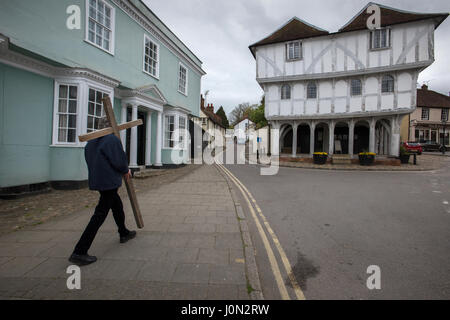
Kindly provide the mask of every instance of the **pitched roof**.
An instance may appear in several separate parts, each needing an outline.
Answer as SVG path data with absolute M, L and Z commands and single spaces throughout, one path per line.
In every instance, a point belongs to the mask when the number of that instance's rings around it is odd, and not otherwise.
M 338 32 L 343 32 L 354 31 L 364 29 L 368 29 L 366 24 L 367 20 L 372 14 L 367 13 L 367 8 L 371 5 L 376 5 L 380 7 L 381 23 L 381 27 L 403 23 L 411 22 L 426 19 L 437 18 L 435 27 L 437 28 L 447 17 L 449 13 L 429 13 L 425 14 L 406 11 L 389 7 L 376 3 L 370 2 L 354 17 L 345 25 Z
M 291 18 L 288 22 L 273 33 L 265 38 L 249 46 L 249 48 L 255 58 L 255 47 L 263 45 L 314 37 L 334 34 L 351 31 L 367 29 L 366 20 L 371 15 L 366 12 L 368 7 L 371 5 L 377 5 L 380 7 L 381 21 L 381 26 L 385 26 L 416 21 L 436 18 L 435 27 L 436 28 L 448 17 L 449 13 L 429 13 L 425 14 L 406 11 L 389 7 L 372 2 L 369 2 L 363 9 L 338 31 L 332 33 L 312 25 L 296 17 Z
M 222 122 L 222 118 L 213 112 L 208 109 L 207 107 L 201 106 L 201 111 L 214 123 L 220 126 L 221 127 L 226 129 Z
M 253 53 L 252 47 L 253 48 L 257 46 L 300 39 L 324 35 L 328 35 L 330 33 L 327 31 L 312 25 L 296 17 L 293 17 L 285 24 L 277 30 L 265 38 L 249 46 Z
M 450 97 L 448 96 L 431 90 L 425 89 L 425 86 L 422 86 L 422 89 L 417 89 L 417 107 L 445 107 L 450 108 Z

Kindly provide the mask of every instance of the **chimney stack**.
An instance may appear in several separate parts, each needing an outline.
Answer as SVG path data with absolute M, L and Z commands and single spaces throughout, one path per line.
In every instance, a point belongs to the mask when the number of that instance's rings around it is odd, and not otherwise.
M 422 90 L 428 90 L 428 86 L 425 84 L 422 85 Z
M 214 113 L 214 107 L 212 103 L 210 104 L 208 104 L 206 108 L 206 110 L 212 113 Z
M 204 109 L 205 98 L 204 100 L 203 95 L 201 95 L 201 105 L 200 105 L 202 110 L 203 109 Z

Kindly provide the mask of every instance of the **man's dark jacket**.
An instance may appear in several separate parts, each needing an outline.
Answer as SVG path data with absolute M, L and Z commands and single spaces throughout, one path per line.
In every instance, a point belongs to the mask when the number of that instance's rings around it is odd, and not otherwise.
M 99 191 L 116 189 L 120 187 L 122 183 L 122 176 L 129 171 L 127 157 L 123 150 L 121 142 L 115 135 L 111 134 L 105 136 L 89 141 L 85 148 L 85 157 L 88 168 L 88 172 L 89 188 L 92 190 L 99 190 Z

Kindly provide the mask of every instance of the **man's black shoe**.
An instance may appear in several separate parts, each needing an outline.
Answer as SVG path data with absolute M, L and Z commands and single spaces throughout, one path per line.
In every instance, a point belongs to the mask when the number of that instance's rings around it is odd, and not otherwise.
M 93 263 L 97 261 L 97 259 L 95 256 L 91 256 L 87 254 L 83 255 L 75 254 L 74 253 L 70 256 L 69 261 L 79 266 L 87 265 Z
M 136 234 L 136 231 L 131 231 L 125 236 L 121 236 L 120 239 L 120 243 L 124 243 L 131 239 L 135 238 Z

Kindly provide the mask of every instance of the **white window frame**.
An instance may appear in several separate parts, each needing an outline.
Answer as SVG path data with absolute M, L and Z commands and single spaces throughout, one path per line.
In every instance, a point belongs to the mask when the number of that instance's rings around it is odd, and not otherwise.
M 187 149 L 187 117 L 182 115 L 179 115 L 178 118 L 178 140 L 178 149 L 185 150 Z M 180 125 L 181 121 L 179 120 L 184 119 L 184 129 L 181 129 Z M 180 143 L 180 139 L 181 135 L 183 138 L 183 144 Z M 180 130 L 184 130 L 183 132 Z
M 54 84 L 54 97 L 52 133 L 52 140 L 51 147 L 84 147 L 87 142 L 81 142 L 77 139 L 79 135 L 87 133 L 88 100 L 89 88 L 99 91 L 101 91 L 109 95 L 112 104 L 114 104 L 114 88 L 97 82 L 93 80 L 80 77 L 65 77 L 55 79 Z M 59 89 L 59 85 L 64 85 L 77 86 L 77 121 L 76 142 L 72 143 L 62 142 L 58 142 L 58 111 Z
M 441 111 L 441 121 L 443 120 L 448 121 L 449 119 L 449 111 L 450 109 L 448 108 L 442 108 Z
M 285 54 L 286 60 L 287 61 L 294 61 L 301 60 L 302 58 L 302 42 L 300 41 L 290 41 L 285 44 L 286 56 Z M 299 56 L 297 57 L 295 57 L 295 44 L 298 43 L 299 49 Z M 293 55 L 293 57 L 290 57 L 290 45 L 294 46 L 293 47 L 292 51 Z
M 378 29 L 377 29 L 370 31 L 369 37 L 370 41 L 370 50 L 378 50 L 389 49 L 391 46 L 391 29 L 389 28 L 380 28 Z M 382 30 L 386 30 L 386 46 L 381 46 L 382 39 L 381 34 Z M 380 40 L 379 47 L 375 47 L 375 34 L 378 32 L 380 32 Z
M 188 73 L 189 75 L 188 69 L 185 65 L 180 62 L 179 64 L 178 73 L 178 88 L 177 88 L 180 93 L 186 96 L 188 95 Z M 180 90 L 180 80 L 181 80 L 180 76 L 181 68 L 185 69 L 186 75 L 185 87 L 185 91 L 184 92 Z
M 81 121 L 80 122 L 81 107 L 81 98 L 82 94 L 81 90 L 81 86 L 79 82 L 67 81 L 61 80 L 63 81 L 55 81 L 54 86 L 54 103 L 53 122 L 52 143 L 53 145 L 70 146 L 79 146 L 78 134 L 79 136 Z M 77 87 L 77 102 L 76 125 L 76 137 L 75 142 L 62 142 L 58 141 L 59 121 L 59 88 L 61 85 Z
M 176 143 L 176 131 L 177 125 L 176 114 L 164 114 L 163 129 L 163 149 L 175 149 Z M 166 128 L 167 130 L 166 119 L 168 117 L 173 117 L 174 130 L 173 132 L 172 139 L 167 140 L 166 137 Z M 173 147 L 170 147 L 169 143 L 167 142 L 172 141 L 173 141 Z
M 106 49 L 96 43 L 89 40 L 89 11 L 90 3 L 89 5 L 90 0 L 86 0 L 85 3 L 86 7 L 85 26 L 85 41 L 91 45 L 100 49 L 109 54 L 114 55 L 115 51 L 115 8 L 104 0 L 95 0 L 98 2 L 96 3 L 101 2 L 111 10 L 111 29 L 110 46 L 109 50 Z M 96 23 L 98 23 L 97 20 Z
M 163 115 L 163 145 L 162 149 L 169 150 L 187 150 L 188 128 L 188 117 L 184 114 L 182 114 L 174 112 L 169 112 L 164 114 Z M 168 116 L 173 116 L 174 118 L 174 129 L 172 139 L 174 142 L 173 147 L 168 146 L 166 138 L 166 117 Z M 179 125 L 180 121 L 179 122 L 180 117 L 185 119 L 185 132 L 184 137 L 185 137 L 183 146 L 180 146 L 179 141 L 180 129 Z
M 143 72 L 159 80 L 160 60 L 160 45 L 146 34 L 144 34 L 143 47 Z M 146 42 L 148 41 L 152 43 L 156 46 L 157 50 L 156 55 L 157 53 L 156 66 L 156 74 L 154 75 L 145 69 L 145 60 L 146 56 L 145 52 L 146 48 Z
M 103 91 L 105 90 L 97 89 L 96 87 L 88 85 L 87 94 L 87 103 L 86 116 L 84 120 L 82 120 L 86 122 L 86 132 L 91 128 L 88 128 L 89 110 L 89 102 L 90 104 L 89 96 L 89 92 L 90 90 L 94 90 L 96 92 L 100 92 L 104 94 L 102 95 L 108 94 L 109 96 L 108 92 Z M 103 109 L 103 104 L 101 104 L 101 113 L 100 117 L 96 116 L 95 114 L 97 102 L 95 100 L 94 103 L 94 116 L 93 114 L 94 120 L 94 127 L 95 125 L 95 119 L 98 118 L 99 120 L 103 117 L 105 116 L 104 107 Z M 90 132 L 94 132 L 98 130 L 100 129 L 92 129 L 94 130 Z
M 421 114 L 421 120 L 429 120 L 430 114 L 430 108 L 426 107 L 422 107 Z M 426 114 L 426 117 L 424 117 L 424 114 Z

